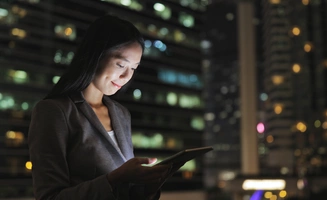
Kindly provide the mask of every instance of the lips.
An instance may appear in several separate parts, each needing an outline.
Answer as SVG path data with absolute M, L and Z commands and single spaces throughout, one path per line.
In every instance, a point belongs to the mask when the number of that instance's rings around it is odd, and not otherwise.
M 119 89 L 123 86 L 117 84 L 113 82 L 112 83 L 113 85 Z

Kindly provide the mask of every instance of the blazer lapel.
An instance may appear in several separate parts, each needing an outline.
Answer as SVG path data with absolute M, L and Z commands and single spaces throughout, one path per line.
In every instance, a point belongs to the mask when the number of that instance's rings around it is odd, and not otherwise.
M 103 100 L 104 104 L 108 107 L 109 113 L 109 114 L 114 132 L 117 139 L 118 144 L 122 152 L 126 159 L 129 159 L 133 157 L 133 151 L 130 146 L 130 142 L 129 142 L 131 139 L 128 133 L 131 130 L 126 130 L 123 125 L 122 123 L 128 122 L 129 119 L 126 119 L 125 116 L 120 109 L 116 109 L 118 108 L 109 97 L 104 96 Z
M 71 95 L 71 99 L 73 100 L 75 104 L 85 116 L 89 121 L 110 143 L 116 150 L 117 152 L 122 158 L 125 162 L 127 161 L 125 157 L 117 146 L 111 138 L 99 120 L 95 113 L 90 106 L 85 100 L 81 93 L 75 95 Z

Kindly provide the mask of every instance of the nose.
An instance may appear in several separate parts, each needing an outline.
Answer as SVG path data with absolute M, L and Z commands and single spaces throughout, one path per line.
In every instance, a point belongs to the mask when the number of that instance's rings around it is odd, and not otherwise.
M 120 76 L 120 78 L 129 80 L 132 76 L 133 74 L 133 70 L 127 67 Z

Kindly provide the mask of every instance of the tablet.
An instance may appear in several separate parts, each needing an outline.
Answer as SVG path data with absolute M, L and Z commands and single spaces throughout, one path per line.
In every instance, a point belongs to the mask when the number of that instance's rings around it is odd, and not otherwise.
M 195 158 L 196 157 L 206 153 L 214 149 L 210 146 L 208 146 L 206 147 L 194 148 L 190 149 L 186 149 L 175 154 L 167 158 L 156 164 L 157 165 L 168 164 L 173 163 L 186 162 Z

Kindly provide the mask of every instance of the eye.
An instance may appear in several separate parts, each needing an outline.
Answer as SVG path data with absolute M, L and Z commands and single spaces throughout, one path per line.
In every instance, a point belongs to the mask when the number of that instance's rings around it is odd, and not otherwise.
M 126 67 L 118 63 L 116 65 L 121 68 L 122 68 Z

